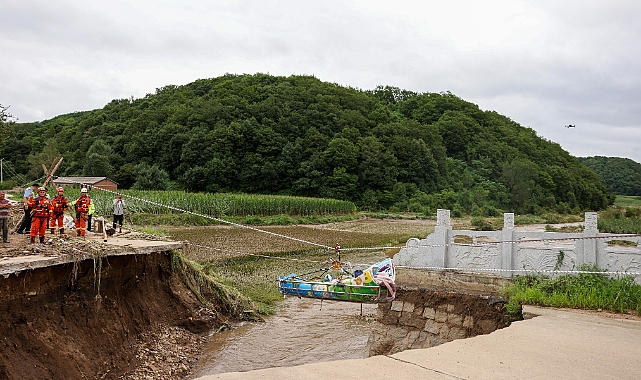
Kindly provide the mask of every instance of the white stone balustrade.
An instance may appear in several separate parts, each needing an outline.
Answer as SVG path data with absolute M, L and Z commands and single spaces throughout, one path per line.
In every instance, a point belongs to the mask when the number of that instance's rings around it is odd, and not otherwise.
M 396 265 L 418 268 L 426 268 L 442 269 L 451 268 L 496 274 L 507 277 L 524 274 L 524 270 L 550 275 L 555 275 L 554 271 L 566 271 L 577 270 L 583 264 L 596 264 L 598 268 L 613 272 L 622 272 L 637 273 L 641 272 L 641 237 L 618 237 L 614 234 L 599 233 L 597 226 L 597 212 L 585 212 L 584 233 L 542 232 L 517 231 L 514 227 L 514 213 L 504 213 L 504 227 L 500 231 L 451 230 L 450 210 L 438 210 L 435 231 L 423 239 L 410 239 L 393 260 Z M 622 240 L 633 242 L 637 245 L 608 245 L 607 241 Z M 637 283 L 641 283 L 641 276 L 635 275 Z

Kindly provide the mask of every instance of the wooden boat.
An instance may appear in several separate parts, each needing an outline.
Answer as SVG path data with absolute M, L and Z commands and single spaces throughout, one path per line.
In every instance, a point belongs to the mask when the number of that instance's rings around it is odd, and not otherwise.
M 290 295 L 301 297 L 367 303 L 374 303 L 390 301 L 393 297 L 395 289 L 394 283 L 395 275 L 394 266 L 390 258 L 375 264 L 363 271 L 357 271 L 352 275 L 334 277 L 328 273 L 323 278 L 308 279 L 292 273 L 286 276 L 278 276 L 278 290 L 285 296 Z

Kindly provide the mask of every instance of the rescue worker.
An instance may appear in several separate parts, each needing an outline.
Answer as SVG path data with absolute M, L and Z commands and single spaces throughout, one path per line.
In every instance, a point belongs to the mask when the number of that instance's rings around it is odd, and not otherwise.
M 51 234 L 55 234 L 56 227 L 60 230 L 60 235 L 65 235 L 64 220 L 64 212 L 68 209 L 69 205 L 67 199 L 64 195 L 64 189 L 61 187 L 57 187 L 57 194 L 52 200 L 52 209 L 53 209 L 50 221 L 50 226 Z
M 35 244 L 36 235 L 40 237 L 40 243 L 44 243 L 46 230 L 52 207 L 51 203 L 47 197 L 46 188 L 40 186 L 37 191 L 37 196 L 35 199 L 32 194 L 28 201 L 28 206 L 32 211 L 32 218 L 30 234 L 31 240 L 31 244 Z
M 88 192 L 87 188 L 81 188 L 81 195 L 75 203 L 76 219 L 75 217 L 76 236 L 85 236 L 88 216 L 89 208 L 91 201 L 87 193 Z

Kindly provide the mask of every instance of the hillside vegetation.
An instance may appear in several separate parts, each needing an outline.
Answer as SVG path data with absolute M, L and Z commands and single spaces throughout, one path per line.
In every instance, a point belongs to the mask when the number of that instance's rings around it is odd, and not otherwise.
M 455 214 L 496 215 L 502 211 L 537 213 L 546 210 L 565 212 L 602 209 L 612 202 L 605 186 L 598 176 L 557 144 L 539 137 L 535 132 L 494 111 L 486 111 L 449 93 L 416 93 L 392 87 L 379 87 L 369 92 L 324 82 L 312 76 L 277 77 L 263 74 L 231 75 L 199 80 L 183 86 L 166 86 L 140 99 L 117 99 L 98 110 L 62 115 L 42 122 L 15 124 L 0 151 L 17 173 L 34 178 L 42 175 L 41 163 L 51 163 L 56 156 L 65 156 L 59 175 L 108 176 L 125 188 L 142 189 L 179 189 L 201 192 L 240 192 L 334 198 L 353 202 L 361 209 L 433 213 L 436 208 L 449 208 Z
M 580 162 L 595 171 L 603 181 L 610 192 L 621 195 L 636 196 L 641 196 L 641 164 L 627 158 L 611 157 L 596 156 L 592 157 L 579 158 Z

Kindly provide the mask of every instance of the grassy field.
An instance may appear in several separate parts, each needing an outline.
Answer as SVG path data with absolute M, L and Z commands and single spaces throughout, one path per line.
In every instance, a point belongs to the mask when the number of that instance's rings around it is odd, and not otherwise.
M 614 206 L 623 207 L 641 207 L 641 196 L 629 196 L 617 195 L 616 197 Z
M 527 276 L 517 277 L 512 285 L 506 289 L 505 293 L 509 298 L 512 305 L 520 303 L 543 306 L 562 307 L 597 310 L 606 310 L 619 313 L 626 313 L 633 312 L 641 316 L 641 285 L 635 284 L 632 276 L 617 278 L 610 278 L 604 274 L 592 273 L 584 273 L 576 275 L 566 275 L 552 279 L 544 276 Z M 594 266 L 584 266 L 579 270 L 592 271 L 600 271 Z

